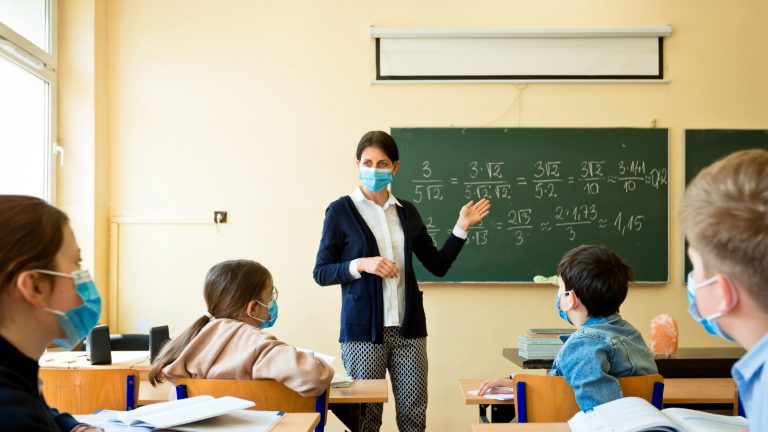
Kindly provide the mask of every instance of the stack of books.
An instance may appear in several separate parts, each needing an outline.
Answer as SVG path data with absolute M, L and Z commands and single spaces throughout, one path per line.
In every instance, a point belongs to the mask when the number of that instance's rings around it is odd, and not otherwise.
M 564 339 L 575 330 L 571 328 L 542 328 L 538 329 L 531 329 L 527 330 L 525 335 L 518 337 L 519 356 L 528 359 L 554 359 L 564 343 Z

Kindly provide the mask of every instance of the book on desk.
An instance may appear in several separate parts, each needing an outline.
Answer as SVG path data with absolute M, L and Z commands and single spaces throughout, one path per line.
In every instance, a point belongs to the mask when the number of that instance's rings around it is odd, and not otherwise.
M 579 412 L 567 422 L 572 432 L 610 431 L 621 432 L 661 431 L 678 432 L 737 432 L 748 428 L 748 422 L 744 417 L 719 415 L 695 410 L 679 408 L 670 408 L 659 410 L 647 401 L 636 397 L 626 397 L 602 404 L 587 412 Z
M 527 330 L 525 335 L 518 337 L 519 356 L 528 359 L 554 359 L 564 344 L 565 339 L 573 333 L 574 329 L 542 328 L 537 329 L 531 329 Z
M 206 395 L 148 405 L 131 411 L 104 410 L 80 420 L 90 424 L 99 423 L 100 427 L 109 426 L 109 429 L 123 430 L 117 428 L 122 426 L 132 427 L 155 428 L 182 430 L 188 430 L 180 426 L 211 419 L 233 413 L 241 412 L 254 406 L 254 402 L 230 396 L 216 398 Z M 234 418 L 225 418 L 223 421 L 238 420 Z M 279 417 L 272 416 L 276 421 Z

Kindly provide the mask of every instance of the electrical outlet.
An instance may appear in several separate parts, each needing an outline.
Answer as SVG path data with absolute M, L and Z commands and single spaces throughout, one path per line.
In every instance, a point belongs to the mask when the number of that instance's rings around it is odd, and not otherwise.
M 214 223 L 221 224 L 227 223 L 227 219 L 228 213 L 227 211 L 214 211 Z

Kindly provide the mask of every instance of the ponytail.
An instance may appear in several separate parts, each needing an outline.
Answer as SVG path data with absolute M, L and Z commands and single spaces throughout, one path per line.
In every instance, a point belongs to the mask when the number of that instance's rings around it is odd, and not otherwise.
M 152 364 L 149 373 L 149 382 L 154 386 L 164 381 L 162 369 L 175 361 L 186 347 L 192 340 L 203 328 L 210 320 L 208 316 L 203 316 L 198 319 L 178 337 L 165 344 L 160 353 Z

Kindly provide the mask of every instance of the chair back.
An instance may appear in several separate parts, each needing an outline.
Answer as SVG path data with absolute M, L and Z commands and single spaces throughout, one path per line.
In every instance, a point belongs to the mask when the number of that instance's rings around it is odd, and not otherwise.
M 734 400 L 733 415 L 736 416 L 741 416 L 746 418 L 746 414 L 737 389 L 736 390 L 734 396 Z
M 513 386 L 515 394 L 515 405 L 518 423 L 535 422 L 564 422 L 580 411 L 573 389 L 568 385 L 564 377 L 560 376 L 516 374 L 513 380 Z M 662 405 L 663 393 L 663 377 L 658 374 L 624 377 L 618 378 L 624 397 L 633 396 L 642 398 L 650 402 L 660 409 Z
M 120 410 L 131 410 L 136 408 L 138 402 L 139 382 L 137 371 L 130 369 L 94 368 L 90 369 L 50 369 L 40 368 L 39 375 L 43 382 L 43 395 L 48 405 L 61 411 L 77 414 L 89 414 L 101 409 Z
M 283 384 L 274 380 L 259 379 L 255 380 L 205 379 L 182 378 L 176 378 L 177 399 L 202 395 L 210 395 L 215 397 L 232 396 L 255 402 L 255 406 L 249 409 L 257 410 L 280 411 L 292 413 L 315 412 L 319 413 L 321 417 L 320 421 L 315 431 L 320 432 L 324 430 L 328 407 L 328 390 L 316 397 L 305 397 L 290 389 Z

